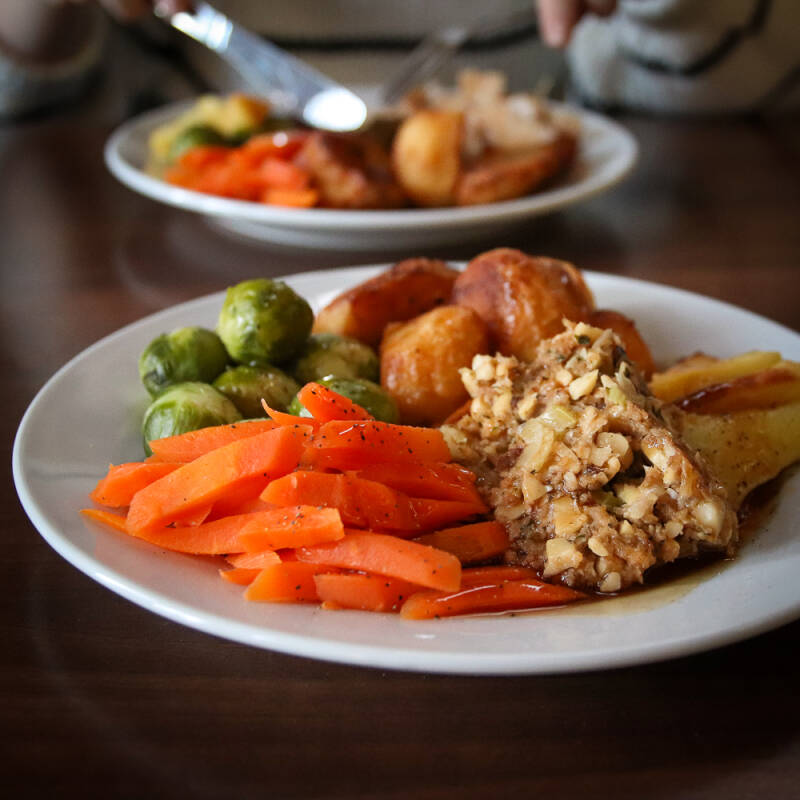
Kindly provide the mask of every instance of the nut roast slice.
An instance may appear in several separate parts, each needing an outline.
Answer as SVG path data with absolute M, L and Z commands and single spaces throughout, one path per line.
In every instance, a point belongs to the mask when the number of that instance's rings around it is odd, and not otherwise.
M 732 555 L 738 540 L 737 518 L 724 490 L 701 457 L 680 440 L 661 412 L 661 403 L 649 393 L 646 382 L 627 357 L 616 334 L 583 323 L 565 323 L 566 331 L 540 343 L 535 358 L 526 364 L 513 357 L 477 355 L 469 369 L 462 369 L 462 379 L 472 399 L 469 413 L 443 429 L 455 458 L 478 472 L 480 486 L 497 519 L 505 523 L 512 543 L 505 560 L 537 569 L 545 580 L 591 591 L 613 593 L 640 582 L 650 568 L 709 550 Z

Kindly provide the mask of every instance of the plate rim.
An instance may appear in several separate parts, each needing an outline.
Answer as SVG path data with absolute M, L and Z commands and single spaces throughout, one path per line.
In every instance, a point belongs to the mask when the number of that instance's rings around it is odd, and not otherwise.
M 354 231 L 359 229 L 397 231 L 423 226 L 428 230 L 443 228 L 460 229 L 477 225 L 486 226 L 515 222 L 534 215 L 550 212 L 592 197 L 617 185 L 634 169 L 639 157 L 639 145 L 632 133 L 619 123 L 594 111 L 551 101 L 552 107 L 565 109 L 579 117 L 582 123 L 595 126 L 616 143 L 617 151 L 611 159 L 593 174 L 571 186 L 556 186 L 518 199 L 474 206 L 427 209 L 419 208 L 380 210 L 292 209 L 209 195 L 171 185 L 147 173 L 122 155 L 122 148 L 137 134 L 173 117 L 193 102 L 185 100 L 145 112 L 126 121 L 116 128 L 104 143 L 103 154 L 107 168 L 122 184 L 144 196 L 161 203 L 222 219 L 229 218 L 300 230 L 315 230 L 319 232 Z
M 639 665 L 693 654 L 740 641 L 787 623 L 800 616 L 800 596 L 791 608 L 774 609 L 747 625 L 730 625 L 710 635 L 685 635 L 662 641 L 656 646 L 647 643 L 618 648 L 600 658 L 596 652 L 537 654 L 532 662 L 519 654 L 475 652 L 469 654 L 431 651 L 376 644 L 368 645 L 323 637 L 286 632 L 231 619 L 217 613 L 201 612 L 189 605 L 164 596 L 159 590 L 148 589 L 117 570 L 103 566 L 84 552 L 50 522 L 33 494 L 23 461 L 23 451 L 28 424 L 51 389 L 65 373 L 99 349 L 129 334 L 140 325 L 157 323 L 160 318 L 182 313 L 189 307 L 220 300 L 224 290 L 184 301 L 140 318 L 104 336 L 68 360 L 39 389 L 22 416 L 14 440 L 12 455 L 12 474 L 21 504 L 39 534 L 63 558 L 93 580 L 146 610 L 212 636 L 288 654 L 330 662 L 384 669 L 445 674 L 501 675 L 564 674 Z M 639 284 L 641 288 L 655 286 L 678 299 L 682 296 L 699 298 L 718 307 L 720 311 L 734 311 L 770 325 L 777 334 L 786 335 L 800 342 L 800 334 L 781 324 L 735 305 L 679 288 L 643 280 L 584 270 L 589 285 L 616 282 Z M 281 279 L 312 283 L 321 277 L 344 272 L 366 275 L 387 266 L 380 264 L 284 275 Z M 446 620 L 441 622 L 458 624 L 458 620 Z M 359 615 L 363 612 L 338 612 Z

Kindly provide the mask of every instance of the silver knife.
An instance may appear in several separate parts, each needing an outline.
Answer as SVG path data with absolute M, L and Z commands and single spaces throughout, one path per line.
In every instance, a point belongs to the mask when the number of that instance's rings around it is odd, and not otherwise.
M 194 2 L 192 12 L 183 11 L 173 14 L 160 14 L 170 25 L 214 51 L 234 68 L 257 92 L 268 100 L 279 115 L 293 116 L 312 127 L 335 131 L 352 131 L 363 127 L 368 117 L 367 105 L 358 95 L 276 46 L 239 25 L 205 2 Z

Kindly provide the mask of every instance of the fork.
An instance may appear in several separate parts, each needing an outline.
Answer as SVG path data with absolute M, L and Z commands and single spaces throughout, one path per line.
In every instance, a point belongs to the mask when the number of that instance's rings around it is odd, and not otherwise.
M 532 3 L 528 8 L 515 10 L 500 17 L 493 15 L 482 16 L 468 24 L 456 26 L 449 26 L 435 31 L 424 38 L 418 46 L 413 49 L 400 66 L 379 89 L 377 96 L 380 105 L 389 106 L 400 100 L 408 91 L 433 77 L 441 71 L 467 42 L 477 38 L 486 38 L 495 33 L 536 23 L 536 15 Z

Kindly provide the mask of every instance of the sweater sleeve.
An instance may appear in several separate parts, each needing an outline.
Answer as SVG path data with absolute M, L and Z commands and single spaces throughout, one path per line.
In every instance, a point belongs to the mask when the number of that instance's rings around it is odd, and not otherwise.
M 800 20 L 796 0 L 735 0 L 699 3 L 694 0 L 620 0 L 616 14 L 607 18 L 586 17 L 576 28 L 568 52 L 574 89 L 583 101 L 602 108 L 620 107 L 650 112 L 687 114 L 764 112 L 800 109 Z

